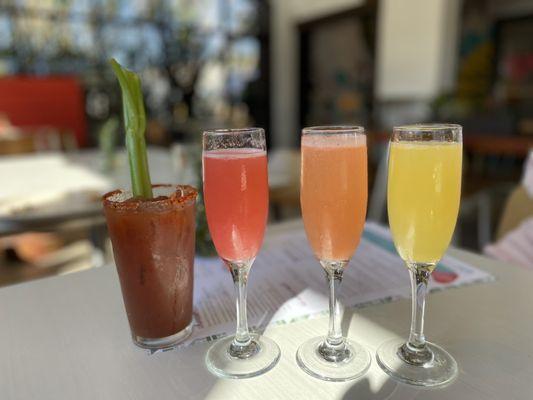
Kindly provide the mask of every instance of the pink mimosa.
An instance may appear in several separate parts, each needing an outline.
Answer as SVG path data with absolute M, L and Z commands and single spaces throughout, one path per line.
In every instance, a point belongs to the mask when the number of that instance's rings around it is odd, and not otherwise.
M 342 134 L 320 135 L 311 135 L 302 135 L 301 203 L 303 219 L 307 236 L 316 256 L 321 260 L 349 260 L 358 246 L 364 225 L 367 203 L 367 160 L 366 137 Z
M 262 243 L 268 214 L 268 192 L 267 161 L 266 152 L 259 149 L 245 149 L 227 149 L 213 150 L 204 152 L 203 165 L 204 195 L 206 211 L 209 229 L 215 246 L 220 257 L 230 261 L 245 261 L 253 259 L 257 254 Z

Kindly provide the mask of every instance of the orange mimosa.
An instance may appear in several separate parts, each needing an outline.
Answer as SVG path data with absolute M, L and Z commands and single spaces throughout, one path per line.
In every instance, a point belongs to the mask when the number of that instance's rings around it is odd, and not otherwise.
M 367 205 L 367 158 L 366 137 L 362 135 L 333 134 L 327 135 L 310 135 L 302 136 L 301 202 L 302 212 L 307 237 L 317 257 L 321 260 L 349 260 L 358 246 L 364 225 Z
M 308 240 L 326 275 L 329 288 L 329 329 L 326 337 L 320 336 L 308 340 L 298 347 L 296 357 L 298 365 L 311 376 L 329 381 L 345 381 L 357 378 L 367 371 L 371 362 L 370 354 L 363 346 L 342 336 L 341 315 L 338 298 L 343 273 L 358 245 L 363 231 L 367 204 L 367 152 L 364 128 L 356 126 L 317 126 L 303 129 L 301 140 L 301 203 L 303 220 Z

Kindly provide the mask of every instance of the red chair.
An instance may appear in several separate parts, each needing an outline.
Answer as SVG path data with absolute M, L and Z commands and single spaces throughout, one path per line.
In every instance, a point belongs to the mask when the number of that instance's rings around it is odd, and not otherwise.
M 0 77 L 0 114 L 5 114 L 14 126 L 31 129 L 45 127 L 49 127 L 64 131 L 72 131 L 79 147 L 85 146 L 87 142 L 87 125 L 84 107 L 84 97 L 83 90 L 77 78 L 72 76 L 50 76 L 44 77 L 22 76 Z

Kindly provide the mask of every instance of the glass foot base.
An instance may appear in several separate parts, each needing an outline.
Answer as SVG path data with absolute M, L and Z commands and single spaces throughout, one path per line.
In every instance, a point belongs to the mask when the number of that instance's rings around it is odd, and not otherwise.
M 426 342 L 428 348 L 433 355 L 432 359 L 428 362 L 422 365 L 412 365 L 404 361 L 401 357 L 399 351 L 406 341 L 399 339 L 393 339 L 384 343 L 378 348 L 376 356 L 377 361 L 382 370 L 396 380 L 405 383 L 419 386 L 432 387 L 444 385 L 450 382 L 456 377 L 458 370 L 457 363 L 450 354 L 440 347 L 432 343 Z
M 189 337 L 193 330 L 193 321 L 188 326 L 179 332 L 173 335 L 161 338 L 146 338 L 132 334 L 134 344 L 143 349 L 148 349 L 153 351 L 169 349 L 177 345 Z
M 342 361 L 336 362 L 324 359 L 319 350 L 320 345 L 324 342 L 325 337 L 317 337 L 304 342 L 299 348 L 296 355 L 296 359 L 299 366 L 310 375 L 316 378 L 329 381 L 346 381 L 358 378 L 367 372 L 371 363 L 371 357 L 368 351 L 361 345 L 352 341 L 346 340 L 346 349 L 343 353 L 343 358 L 346 353 L 349 355 Z
M 206 355 L 205 362 L 210 372 L 219 377 L 237 379 L 248 378 L 262 374 L 273 368 L 279 360 L 280 356 L 280 350 L 277 344 L 269 338 L 262 336 L 252 335 L 252 340 L 257 347 L 256 353 L 246 358 L 231 357 L 229 350 L 233 340 L 233 336 L 219 340 L 210 347 Z

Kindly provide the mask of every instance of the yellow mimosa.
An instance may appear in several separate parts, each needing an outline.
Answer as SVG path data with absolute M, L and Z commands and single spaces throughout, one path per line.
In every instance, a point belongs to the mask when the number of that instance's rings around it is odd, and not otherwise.
M 392 142 L 390 146 L 388 175 L 388 211 L 389 221 L 395 245 L 401 257 L 407 262 L 428 263 L 436 263 L 443 255 L 451 240 L 455 226 L 459 208 L 461 187 L 462 147 L 461 143 L 417 141 L 413 142 Z

